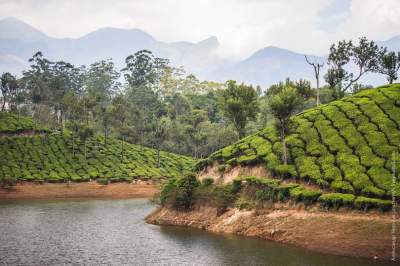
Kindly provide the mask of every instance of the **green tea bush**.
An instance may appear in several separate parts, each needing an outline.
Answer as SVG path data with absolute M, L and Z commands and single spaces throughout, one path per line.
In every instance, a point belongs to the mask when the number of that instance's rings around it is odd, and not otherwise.
M 0 138 L 0 149 L 4 152 L 0 162 L 3 166 L 0 174 L 0 178 L 6 175 L 15 177 L 17 180 L 34 181 L 37 179 L 49 182 L 64 182 L 68 181 L 83 182 L 100 177 L 114 180 L 120 180 L 120 182 L 129 182 L 133 177 L 152 178 L 163 176 L 168 178 L 176 176 L 190 171 L 195 160 L 183 156 L 162 152 L 160 157 L 162 162 L 166 167 L 157 168 L 156 163 L 157 153 L 153 150 L 146 148 L 141 149 L 131 144 L 126 143 L 125 147 L 126 151 L 124 162 L 120 160 L 120 154 L 119 143 L 110 138 L 107 147 L 100 146 L 104 143 L 100 138 L 99 144 L 92 145 L 98 137 L 89 138 L 87 149 L 88 159 L 85 160 L 84 155 L 77 148 L 73 156 L 71 142 L 71 135 L 67 134 L 52 134 L 48 135 L 21 136 Z M 76 147 L 81 144 L 77 140 Z M 97 149 L 105 152 L 97 152 Z
M 297 176 L 297 174 L 296 169 L 294 165 L 286 165 L 280 164 L 282 165 L 278 165 L 275 169 L 275 173 L 279 176 L 283 178 L 292 178 Z
M 336 209 L 337 209 L 342 206 L 351 207 L 355 198 L 356 197 L 352 194 L 332 193 L 326 193 L 328 194 L 324 194 L 319 197 L 319 201 L 323 204 L 322 205 L 328 208 L 332 207 Z
M 387 211 L 391 209 L 392 207 L 392 202 L 389 200 L 384 200 L 359 196 L 359 197 L 356 198 L 354 204 L 355 208 L 365 210 L 363 211 L 367 211 L 372 208 L 378 208 L 382 211 Z
M 306 188 L 302 186 L 298 186 L 290 190 L 290 196 L 293 200 L 297 201 L 301 201 L 303 202 L 307 205 L 314 203 L 319 197 L 322 193 L 321 191 L 315 190 L 306 189 Z

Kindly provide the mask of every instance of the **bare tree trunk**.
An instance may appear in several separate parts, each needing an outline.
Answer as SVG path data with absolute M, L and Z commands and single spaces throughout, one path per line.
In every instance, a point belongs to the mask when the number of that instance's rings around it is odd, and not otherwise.
M 1 111 L 3 112 L 5 110 L 5 106 L 6 100 L 5 95 L 2 95 L 3 99 L 3 101 Z
M 287 149 L 285 139 L 285 124 L 283 120 L 280 121 L 281 125 L 281 129 L 280 136 L 282 144 L 283 151 L 282 158 L 284 165 L 287 165 Z
M 60 110 L 60 126 L 61 134 L 65 133 L 64 132 L 64 118 L 63 120 L 64 112 L 62 108 Z
M 85 138 L 84 145 L 84 152 L 85 160 L 87 160 L 87 141 Z
M 106 148 L 107 144 L 107 128 L 105 125 L 104 130 L 104 145 Z
M 123 161 L 124 157 L 124 136 L 122 136 L 121 147 L 121 163 Z
M 320 74 L 316 75 L 317 89 L 317 100 L 316 98 L 317 102 L 317 106 L 321 105 L 320 104 L 320 95 L 319 80 L 319 75 Z
M 160 148 L 161 147 L 157 146 L 157 168 L 160 168 Z

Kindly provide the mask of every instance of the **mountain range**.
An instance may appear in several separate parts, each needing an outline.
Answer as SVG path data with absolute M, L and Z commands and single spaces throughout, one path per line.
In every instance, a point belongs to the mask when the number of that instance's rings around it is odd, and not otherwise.
M 22 21 L 15 18 L 7 18 L 0 21 L 0 72 L 8 71 L 17 75 L 29 67 L 28 59 L 39 50 L 50 60 L 62 60 L 70 62 L 76 65 L 89 65 L 94 62 L 103 59 L 112 58 L 118 68 L 123 68 L 125 57 L 142 49 L 151 50 L 156 56 L 168 58 L 173 66 L 183 66 L 187 72 L 195 74 L 198 78 L 223 82 L 229 79 L 233 79 L 244 82 L 263 86 L 267 86 L 283 80 L 288 77 L 292 79 L 304 78 L 313 80 L 313 73 L 311 68 L 305 61 L 303 54 L 273 46 L 269 46 L 259 50 L 246 59 L 237 61 L 219 56 L 216 52 L 220 45 L 217 38 L 213 36 L 197 43 L 189 42 L 164 42 L 157 40 L 149 34 L 139 29 L 102 28 L 78 38 L 57 38 L 51 37 Z M 400 35 L 385 41 L 376 43 L 395 51 L 400 51 Z M 369 75 L 363 81 L 372 85 L 377 85 L 384 82 L 383 76 Z M 324 61 L 324 57 L 309 55 L 313 60 Z

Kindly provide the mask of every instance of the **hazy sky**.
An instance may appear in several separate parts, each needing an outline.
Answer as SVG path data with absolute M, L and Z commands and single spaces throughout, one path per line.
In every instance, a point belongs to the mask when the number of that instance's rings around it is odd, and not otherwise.
M 362 36 L 377 40 L 384 40 L 400 33 L 400 0 L 0 0 L 0 18 L 16 17 L 55 37 L 78 37 L 101 27 L 140 28 L 162 41 L 197 41 L 212 36 L 217 36 L 221 44 L 220 52 L 230 56 L 243 57 L 265 46 L 272 45 L 307 53 L 325 53 L 332 42 L 344 38 L 356 38 Z

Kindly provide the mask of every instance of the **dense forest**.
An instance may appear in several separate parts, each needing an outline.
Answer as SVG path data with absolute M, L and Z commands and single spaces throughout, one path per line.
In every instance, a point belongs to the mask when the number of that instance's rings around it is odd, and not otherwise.
M 116 69 L 111 59 L 107 59 L 95 62 L 89 66 L 75 66 L 67 62 L 49 60 L 39 51 L 30 60 L 30 69 L 24 71 L 20 78 L 8 73 L 3 73 L 1 77 L 1 112 L 13 112 L 18 119 L 28 116 L 32 118 L 37 127 L 42 127 L 55 132 L 70 133 L 84 142 L 92 136 L 102 135 L 105 146 L 111 136 L 134 144 L 198 158 L 203 158 L 214 152 L 258 131 L 270 124 L 276 125 L 279 129 L 281 140 L 285 139 L 288 117 L 311 107 L 332 101 L 367 88 L 360 84 L 360 79 L 366 72 L 374 72 L 386 75 L 390 84 L 397 79 L 397 73 L 400 66 L 400 55 L 379 47 L 372 41 L 362 37 L 357 44 L 347 41 L 342 41 L 331 46 L 327 64 L 329 68 L 324 76 L 320 77 L 320 68 L 323 62 L 313 62 L 305 58 L 311 66 L 309 71 L 315 71 L 316 87 L 306 80 L 287 80 L 266 88 L 238 83 L 232 80 L 222 83 L 198 80 L 194 75 L 185 73 L 183 67 L 172 67 L 167 59 L 157 57 L 150 51 L 142 50 L 125 58 L 126 66 L 120 70 Z M 348 65 L 355 65 L 353 72 L 349 70 Z M 323 78 L 326 85 L 318 86 Z M 285 153 L 283 160 L 287 160 Z

